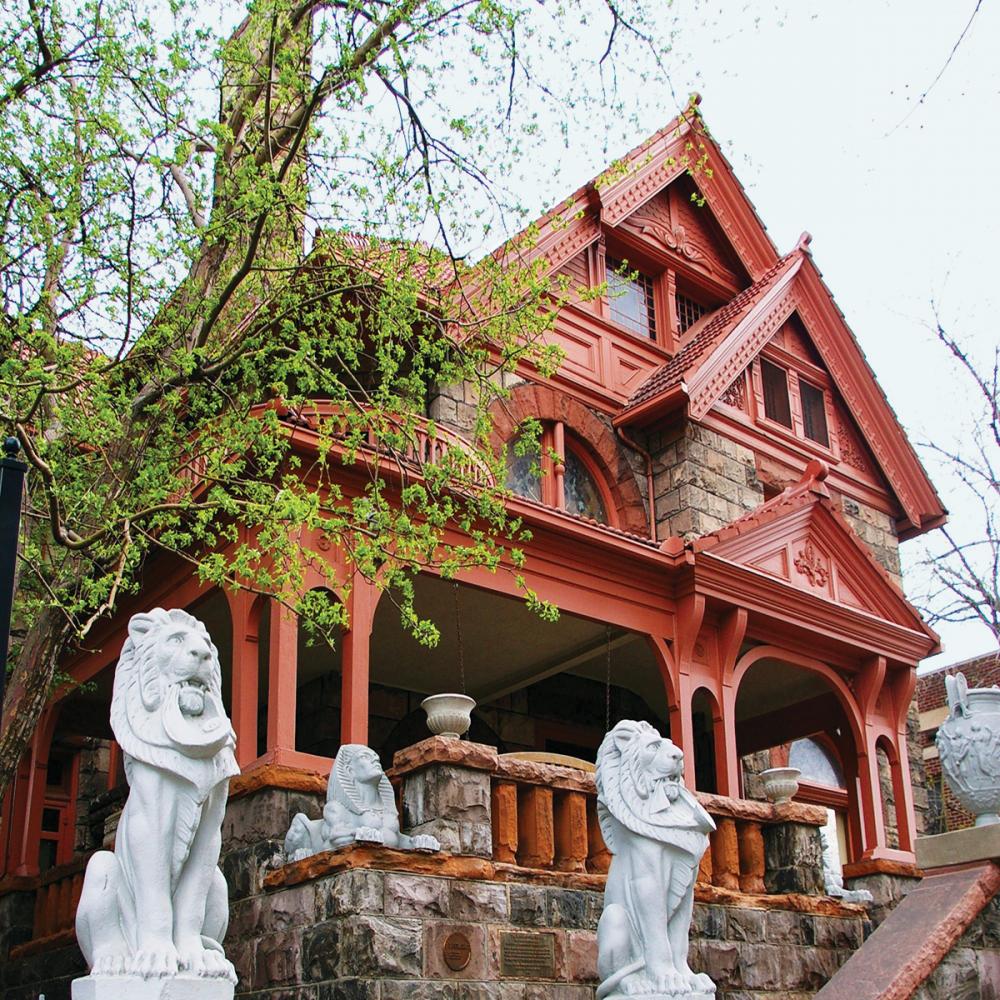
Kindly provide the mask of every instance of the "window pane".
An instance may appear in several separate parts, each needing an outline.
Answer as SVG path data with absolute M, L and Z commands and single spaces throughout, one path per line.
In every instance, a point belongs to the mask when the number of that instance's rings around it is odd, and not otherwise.
M 655 317 L 653 299 L 653 283 L 651 277 L 638 273 L 633 281 L 619 273 L 633 274 L 634 269 L 621 262 L 607 258 L 607 278 L 610 314 L 612 319 L 636 333 L 645 336 L 655 338 Z
M 536 474 L 534 470 L 539 464 L 540 455 L 536 452 L 530 452 L 524 455 L 515 454 L 513 442 L 508 447 L 506 487 L 516 494 L 537 501 L 541 501 L 541 485 L 540 476 Z
M 787 376 L 785 370 L 761 358 L 761 367 L 764 395 L 765 416 L 791 429 L 792 423 L 788 391 Z
M 602 523 L 607 523 L 607 514 L 599 488 L 584 464 L 572 450 L 567 449 L 565 458 L 564 475 L 564 489 L 566 509 L 571 513 L 592 518 Z
M 41 830 L 47 832 L 59 832 L 60 824 L 60 810 L 56 808 L 44 808 L 42 813 Z
M 40 841 L 39 850 L 39 868 L 40 872 L 44 872 L 55 866 L 57 858 L 58 848 L 58 841 L 48 839 L 44 839 Z
M 685 295 L 677 293 L 675 298 L 677 313 L 679 332 L 683 333 L 696 323 L 707 311 L 706 307 Z
M 794 741 L 791 745 L 789 755 L 789 765 L 798 768 L 807 780 L 837 788 L 845 788 L 843 772 L 839 763 L 821 742 L 811 738 L 802 738 Z
M 806 437 L 825 446 L 829 446 L 829 442 L 823 391 L 805 382 L 800 380 L 800 387 L 803 416 L 803 429 Z

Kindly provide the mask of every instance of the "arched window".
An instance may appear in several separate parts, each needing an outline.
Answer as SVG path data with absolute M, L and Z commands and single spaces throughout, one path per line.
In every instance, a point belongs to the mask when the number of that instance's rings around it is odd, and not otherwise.
M 608 523 L 607 509 L 597 480 L 577 451 L 568 446 L 565 453 L 564 474 L 564 496 L 566 509 L 574 514 L 592 518 L 602 523 Z
M 802 773 L 802 777 L 811 782 L 836 788 L 845 788 L 845 783 L 842 768 L 834 756 L 820 741 L 810 738 L 804 738 L 793 741 L 789 751 L 789 765 L 798 768 Z
M 508 445 L 506 486 L 513 492 L 524 497 L 566 510 L 575 515 L 591 518 L 605 524 L 612 523 L 609 511 L 613 510 L 607 490 L 603 484 L 596 463 L 589 457 L 584 448 L 567 435 L 562 422 L 545 422 L 539 442 L 540 450 L 533 450 L 521 455 L 513 442 Z

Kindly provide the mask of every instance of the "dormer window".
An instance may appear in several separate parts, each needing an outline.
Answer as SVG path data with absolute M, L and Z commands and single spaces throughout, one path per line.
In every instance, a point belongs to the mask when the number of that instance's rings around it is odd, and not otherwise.
M 656 340 L 656 321 L 654 301 L 654 285 L 652 277 L 634 269 L 626 262 L 609 258 L 607 260 L 607 277 L 610 318 L 639 336 Z
M 827 391 L 809 382 L 798 372 L 761 356 L 755 367 L 759 375 L 758 415 L 763 409 L 763 417 L 786 428 L 800 438 L 805 438 L 826 449 L 830 448 L 827 412 Z
M 761 363 L 761 372 L 764 394 L 764 408 L 766 417 L 790 429 L 793 427 L 789 396 L 787 372 L 782 368 L 762 358 Z
M 806 437 L 824 446 L 829 448 L 829 438 L 826 415 L 825 396 L 823 390 L 813 386 L 800 378 L 799 385 L 802 406 L 803 426 L 803 432 Z

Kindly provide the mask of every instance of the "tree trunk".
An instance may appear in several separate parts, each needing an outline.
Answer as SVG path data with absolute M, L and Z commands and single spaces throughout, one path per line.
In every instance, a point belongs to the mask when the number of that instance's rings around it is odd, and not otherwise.
M 52 690 L 52 684 L 59 658 L 71 633 L 66 616 L 57 608 L 47 608 L 40 616 L 28 633 L 11 675 L 4 702 L 0 735 L 0 801 L 10 786 L 25 748 L 30 745 L 32 735 Z

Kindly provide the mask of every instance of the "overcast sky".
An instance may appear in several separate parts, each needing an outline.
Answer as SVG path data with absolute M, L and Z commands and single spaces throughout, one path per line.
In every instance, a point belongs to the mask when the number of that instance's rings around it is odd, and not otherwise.
M 727 154 L 780 251 L 790 250 L 803 230 L 811 231 L 813 255 L 901 420 L 913 437 L 962 438 L 968 393 L 954 378 L 947 358 L 928 330 L 936 306 L 944 324 L 987 360 L 998 337 L 1000 303 L 1000 4 L 985 1 L 949 66 L 931 88 L 976 6 L 976 0 L 824 0 L 807 0 L 793 5 L 714 3 L 694 7 L 679 0 L 673 5 L 681 27 L 672 82 L 677 95 L 700 91 L 705 119 Z M 940 627 L 948 651 L 936 662 L 952 662 L 992 648 L 989 632 L 972 626 Z M 962 507 L 946 476 L 930 470 L 956 523 L 975 517 L 975 511 Z M 659 110 L 650 102 L 650 126 L 662 125 L 675 108 L 671 103 Z M 920 543 L 903 545 L 904 554 Z

